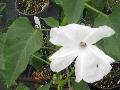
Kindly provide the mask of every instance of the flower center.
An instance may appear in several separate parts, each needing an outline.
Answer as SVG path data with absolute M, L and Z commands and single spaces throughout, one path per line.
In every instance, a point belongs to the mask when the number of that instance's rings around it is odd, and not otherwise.
M 80 42 L 80 47 L 83 48 L 87 47 L 87 44 L 84 42 Z

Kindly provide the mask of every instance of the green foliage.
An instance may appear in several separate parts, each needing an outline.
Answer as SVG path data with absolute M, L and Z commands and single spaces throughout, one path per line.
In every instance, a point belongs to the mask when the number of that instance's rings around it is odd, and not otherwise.
M 44 64 L 43 63 L 49 64 L 48 59 L 49 55 L 50 55 L 57 50 L 58 50 L 59 47 L 53 45 L 49 42 L 49 30 L 45 27 L 41 29 L 34 29 L 32 26 L 31 22 L 25 17 L 21 17 L 14 20 L 8 21 L 8 25 L 9 27 L 7 32 L 3 34 L 0 26 L 1 33 L 0 31 L 0 84 L 8 86 L 12 86 L 16 80 L 26 68 L 28 64 L 32 65 L 36 70 L 42 68 L 40 67 Z M 108 54 L 112 56 L 116 60 L 120 61 L 120 18 L 119 20 L 120 14 L 120 5 L 117 4 L 113 5 L 113 0 L 97 0 L 99 1 L 93 0 L 52 0 L 54 6 L 58 8 L 60 12 L 59 13 L 60 15 L 59 20 L 57 20 L 51 16 L 42 18 L 45 23 L 50 27 L 57 27 L 72 23 L 83 23 L 86 25 L 90 25 L 94 27 L 98 27 L 103 25 L 107 25 L 111 27 L 115 30 L 116 34 L 114 36 L 107 38 L 105 38 L 96 44 Z M 64 77 L 66 81 L 66 83 L 62 79 L 64 75 L 61 73 L 54 73 L 55 78 L 50 84 L 46 84 L 42 86 L 41 86 L 36 90 L 48 90 L 50 89 L 50 85 L 55 84 L 55 87 L 57 84 L 59 89 L 61 88 L 62 84 L 66 84 L 67 80 L 71 80 L 71 75 L 66 77 Z M 86 82 L 82 81 L 80 83 L 76 83 L 74 80 L 71 85 L 73 90 L 88 90 L 88 86 Z M 106 15 L 106 9 L 105 11 L 106 3 L 111 6 L 112 6 L 112 12 L 110 15 Z M 19 84 L 16 90 L 28 90 L 30 89 L 23 84 Z M 6 6 L 4 3 L 0 3 L 0 12 L 4 11 Z M 0 25 L 2 20 L 3 20 L 1 14 L 0 17 Z M 41 22 L 41 27 L 44 23 Z M 38 0 L 34 0 L 32 1 L 36 1 Z
M 22 17 L 24 18 L 20 17 L 22 18 L 18 18 L 9 28 L 8 32 L 7 32 L 5 51 L 5 57 L 4 55 L 6 62 L 6 79 L 7 83 L 9 86 L 12 85 L 17 78 L 25 69 L 28 64 L 29 60 L 29 57 L 33 54 L 38 50 L 41 48 L 42 44 L 42 32 L 39 30 L 34 30 L 31 25 L 30 21 L 26 18 Z
M 1 34 L 0 37 L 0 70 L 5 70 L 5 65 L 4 52 L 4 45 L 5 47 L 4 43 L 5 45 L 5 40 L 6 34 Z
M 77 83 L 73 81 L 73 83 L 72 86 L 73 84 L 72 89 L 75 90 L 89 90 L 87 83 L 82 80 L 80 83 Z
M 2 15 L 0 15 L 0 23 L 2 20 Z
M 81 16 L 83 12 L 84 6 L 84 0 L 70 0 L 72 1 L 68 0 L 62 0 L 63 2 L 63 7 L 62 5 L 64 12 L 65 16 L 66 15 L 68 22 L 69 23 L 77 23 L 80 19 Z
M 32 56 L 30 58 L 29 64 L 33 66 L 36 70 L 38 70 L 42 67 L 43 63 L 42 61 L 37 58 L 36 58 Z M 42 58 L 42 53 L 38 52 L 37 52 L 33 55 L 35 55 L 40 58 Z
M 106 1 L 105 0 L 101 0 L 95 1 L 97 0 L 92 0 L 90 1 L 91 5 L 92 6 L 97 9 L 101 11 L 104 9 Z
M 6 85 L 5 82 L 5 76 L 4 71 L 0 70 L 0 86 L 5 86 Z
M 63 4 L 62 0 L 51 0 L 57 4 L 57 5 L 62 6 Z
M 50 84 L 46 84 L 46 85 L 41 86 L 36 90 L 49 90 L 50 86 Z
M 4 10 L 6 6 L 6 4 L 4 3 L 0 3 L 0 12 Z
M 50 17 L 46 18 L 42 18 L 46 23 L 48 26 L 53 27 L 58 27 L 59 26 L 59 22 L 55 19 L 53 17 Z
M 16 90 L 31 90 L 29 88 L 24 85 L 24 84 L 20 83 L 17 87 Z
M 115 30 L 116 34 L 114 36 L 107 38 L 105 38 L 103 43 L 101 43 L 105 45 L 102 47 L 108 54 L 109 54 L 116 58 L 116 60 L 120 61 L 118 60 L 120 60 L 120 27 L 119 22 L 120 24 L 120 19 L 117 19 L 120 17 L 120 13 L 118 11 L 120 10 L 120 6 L 117 6 L 113 8 L 113 10 L 112 14 L 111 14 L 108 16 L 103 16 L 99 15 L 96 19 L 94 24 L 95 28 L 96 26 L 107 25 L 111 27 Z

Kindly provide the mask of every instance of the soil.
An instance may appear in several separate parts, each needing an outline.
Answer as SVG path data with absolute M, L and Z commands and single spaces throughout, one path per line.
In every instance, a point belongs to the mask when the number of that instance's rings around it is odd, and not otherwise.
M 55 73 L 50 70 L 50 66 L 45 64 L 43 64 L 40 70 L 36 70 L 32 67 L 31 69 L 31 66 L 27 66 L 29 67 L 25 70 L 27 71 L 24 71 L 16 81 L 18 83 L 23 83 L 31 89 L 29 90 L 38 90 L 36 89 L 40 86 L 42 86 L 46 84 L 50 83 L 50 82 L 53 78 L 53 74 Z M 58 85 L 55 84 L 51 85 L 50 90 L 57 90 L 57 86 Z M 66 76 L 66 72 L 65 74 L 66 71 L 61 72 L 63 73 L 63 78 L 62 78 L 63 80 Z M 66 85 L 62 88 L 65 88 L 62 90 L 69 90 L 68 86 Z M 17 87 L 12 87 L 15 88 Z
M 49 2 L 49 0 L 33 0 L 35 1 L 29 0 L 16 0 L 16 7 L 19 12 L 23 14 L 27 14 L 34 15 L 40 13 L 42 10 L 43 12 L 43 8 L 44 9 L 48 6 Z
M 92 84 L 96 87 L 103 88 L 113 88 L 119 85 L 120 85 L 120 63 L 112 63 L 114 64 L 110 64 L 112 65 L 112 69 L 110 73 L 108 75 L 104 76 L 104 78 L 99 81 L 98 81 Z

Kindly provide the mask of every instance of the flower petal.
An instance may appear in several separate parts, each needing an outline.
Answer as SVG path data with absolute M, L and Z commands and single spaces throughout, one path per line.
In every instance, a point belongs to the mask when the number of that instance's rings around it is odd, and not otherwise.
M 83 70 L 82 72 L 83 68 L 83 61 L 82 61 L 84 56 L 83 56 L 82 52 L 81 55 L 80 53 L 75 62 L 75 72 L 76 80 L 74 81 L 79 82 L 83 79 Z
M 71 41 L 72 40 L 77 44 L 78 44 L 86 38 L 86 36 L 88 36 L 91 32 L 91 30 L 92 32 L 91 27 L 77 24 L 70 24 L 66 26 L 65 27 L 65 31 L 66 35 L 68 35 L 70 39 L 71 37 Z
M 103 58 L 107 58 L 106 59 L 109 63 L 113 63 L 115 60 L 109 56 L 104 53 L 104 52 L 94 45 L 91 45 L 89 48 L 97 54 L 101 55 Z
M 92 31 L 90 27 L 82 25 L 76 24 L 71 24 L 57 28 L 52 28 L 50 34 L 50 42 L 51 42 L 56 45 L 67 46 L 69 46 L 73 44 L 76 45 L 74 44 L 78 44 L 82 41 L 83 41 L 86 36 L 88 36 L 91 31 Z
M 57 72 L 58 72 L 64 69 L 70 65 L 77 56 L 78 55 L 77 51 L 78 53 L 78 50 L 71 48 L 65 48 L 63 47 L 54 54 L 50 57 L 51 62 L 52 61 L 50 65 L 51 70 Z
M 82 72 L 83 74 L 83 80 L 84 80 L 89 83 L 92 83 L 101 79 L 110 72 L 112 67 L 111 68 L 110 61 L 112 61 L 108 59 L 112 59 L 107 57 L 110 57 L 104 54 L 104 53 L 97 49 L 97 51 L 95 46 L 95 49 L 93 45 L 92 48 L 90 47 L 89 46 L 87 50 L 86 48 L 85 55 L 87 56 L 84 56 L 83 61 L 84 61 L 82 67 L 83 65 L 82 69 L 83 68 Z
M 103 26 L 98 27 L 100 28 L 92 28 L 92 32 L 84 39 L 84 41 L 90 44 L 94 44 L 98 41 L 105 37 L 109 37 L 115 33 L 112 28 L 109 27 L 105 25 Z
M 54 45 L 63 46 L 69 46 L 73 44 L 74 42 L 71 40 L 70 39 L 66 34 L 64 28 L 65 27 L 61 27 L 59 28 L 52 28 L 50 32 L 50 42 L 54 44 Z

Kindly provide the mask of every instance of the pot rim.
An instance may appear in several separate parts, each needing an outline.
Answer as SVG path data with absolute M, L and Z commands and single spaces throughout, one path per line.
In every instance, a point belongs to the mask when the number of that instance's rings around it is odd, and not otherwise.
M 46 9 L 48 8 L 50 4 L 50 0 L 48 0 L 48 3 L 44 6 L 42 10 L 37 13 L 31 14 L 21 13 L 23 12 L 19 11 L 18 7 L 17 9 L 17 3 L 16 5 L 17 1 L 18 0 L 15 0 L 15 8 L 18 13 L 22 15 L 30 16 L 34 16 L 40 14 Z

